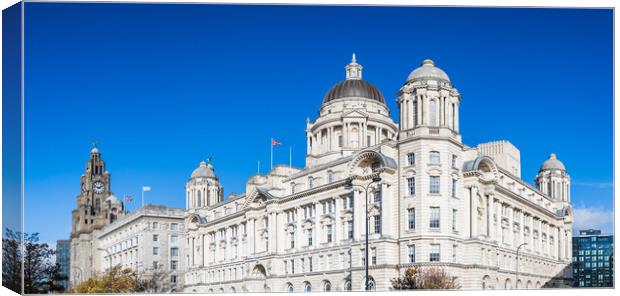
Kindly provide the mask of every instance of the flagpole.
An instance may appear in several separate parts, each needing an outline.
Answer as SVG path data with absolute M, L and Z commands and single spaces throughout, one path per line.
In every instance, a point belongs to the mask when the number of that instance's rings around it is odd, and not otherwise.
M 292 146 L 289 146 L 289 168 L 292 168 Z
M 258 174 L 260 174 L 260 160 L 258 160 L 257 173 Z

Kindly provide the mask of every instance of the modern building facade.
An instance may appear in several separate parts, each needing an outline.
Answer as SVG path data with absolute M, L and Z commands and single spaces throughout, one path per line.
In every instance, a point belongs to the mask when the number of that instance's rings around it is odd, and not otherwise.
M 69 278 L 71 262 L 71 258 L 70 254 L 71 248 L 70 240 L 57 240 L 56 245 L 56 262 L 59 266 L 60 270 L 59 274 L 67 278 L 68 279 L 57 283 L 65 288 L 65 290 L 69 288 Z
M 589 229 L 587 230 L 580 230 L 579 235 L 573 236 L 573 283 L 574 287 L 614 287 L 614 248 L 613 235 L 608 235 L 602 234 L 600 230 Z
M 144 278 L 154 276 L 158 278 L 158 292 L 178 291 L 182 284 L 182 274 L 185 269 L 185 263 L 182 259 L 186 250 L 185 239 L 184 220 L 185 210 L 154 205 L 147 205 L 134 212 L 127 214 L 113 223 L 103 228 L 96 238 L 99 246 L 103 251 L 98 252 L 99 257 L 97 261 L 102 263 L 96 270 L 103 270 L 112 266 L 119 265 L 123 268 L 128 268 L 135 271 Z
M 496 289 L 558 287 L 570 284 L 572 210 L 570 204 L 570 177 L 562 164 L 553 153 L 543 162 L 534 187 L 521 179 L 520 151 L 508 141 L 486 143 L 471 147 L 462 143 L 459 124 L 461 96 L 446 73 L 428 59 L 411 72 L 396 96 L 400 114 L 398 123 L 393 120 L 382 93 L 370 83 L 362 79 L 362 67 L 354 57 L 345 68 L 345 79 L 332 87 L 323 98 L 317 119 L 306 123 L 307 151 L 305 169 L 277 165 L 268 173 L 251 176 L 243 193 L 224 199 L 223 189 L 211 163 L 201 162 L 186 184 L 187 271 L 185 275 L 184 292 L 275 292 L 363 290 L 367 281 L 371 290 L 391 290 L 391 281 L 412 266 L 441 266 L 466 289 Z M 365 265 L 369 268 L 368 282 L 365 275 Z

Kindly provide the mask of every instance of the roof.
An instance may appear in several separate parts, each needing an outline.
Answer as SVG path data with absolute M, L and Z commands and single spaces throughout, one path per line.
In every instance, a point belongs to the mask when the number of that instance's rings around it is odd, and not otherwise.
M 370 83 L 364 80 L 358 79 L 349 79 L 340 82 L 333 86 L 325 95 L 323 99 L 323 104 L 327 103 L 331 101 L 343 98 L 356 97 L 366 98 L 372 100 L 385 104 L 385 100 L 381 92 L 374 86 Z
M 441 69 L 435 66 L 434 60 L 426 59 L 422 62 L 421 66 L 412 71 L 408 76 L 407 81 L 422 79 L 426 79 L 430 78 L 439 79 L 450 81 L 448 75 Z
M 197 168 L 192 172 L 191 177 L 192 178 L 202 177 L 211 178 L 217 179 L 216 175 L 215 175 L 213 167 L 210 162 L 208 163 L 204 161 L 201 161 L 198 168 Z
M 539 171 L 548 170 L 559 170 L 564 171 L 566 170 L 564 165 L 561 161 L 557 159 L 557 156 L 553 153 L 551 153 L 548 159 L 544 161 Z

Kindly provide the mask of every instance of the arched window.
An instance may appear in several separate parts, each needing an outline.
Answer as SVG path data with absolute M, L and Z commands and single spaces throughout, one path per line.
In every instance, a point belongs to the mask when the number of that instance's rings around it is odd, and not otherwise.
M 433 126 L 437 126 L 437 103 L 435 99 L 431 99 L 429 103 L 429 125 Z
M 304 292 L 310 292 L 312 291 L 312 287 L 310 283 L 308 282 L 304 282 Z
M 296 185 L 295 183 L 291 183 L 290 185 L 291 189 L 291 194 L 294 194 L 296 191 Z
M 197 207 L 201 207 L 201 192 L 202 191 L 198 190 L 197 195 L 197 199 L 196 203 Z
M 307 184 L 308 182 L 308 189 L 312 189 L 313 187 L 313 177 L 309 176 L 311 177 L 308 177 Z
M 287 292 L 291 293 L 294 292 L 294 288 L 292 284 L 291 283 L 287 283 Z
M 230 290 L 231 293 L 236 293 L 236 291 L 235 287 L 231 287 Z
M 325 280 L 323 284 L 323 290 L 326 292 L 330 292 L 331 290 L 331 285 L 330 281 L 326 280 Z
M 371 291 L 375 290 L 376 287 L 375 282 L 373 277 L 369 277 L 368 281 L 368 285 L 367 289 L 362 289 L 364 290 Z M 362 285 L 365 285 L 365 278 L 364 281 L 363 280 Z
M 345 291 L 350 291 L 352 290 L 352 286 L 351 281 L 347 281 L 344 283 L 344 287 L 343 287 Z

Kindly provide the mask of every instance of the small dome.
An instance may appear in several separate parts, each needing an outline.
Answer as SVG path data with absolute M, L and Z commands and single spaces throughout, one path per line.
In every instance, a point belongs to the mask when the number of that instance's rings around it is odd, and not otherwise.
M 93 148 L 90 153 L 92 154 L 95 153 L 99 153 L 99 151 L 97 147 L 93 147 Z
M 422 62 L 421 66 L 411 72 L 406 80 L 409 81 L 419 79 L 431 78 L 432 79 L 440 79 L 450 81 L 448 75 L 441 69 L 435 66 L 435 64 L 431 59 L 426 59 Z
M 201 161 L 199 167 L 192 172 L 191 177 L 192 178 L 202 177 L 211 178 L 217 178 L 214 172 L 213 166 L 211 164 L 204 161 Z
M 563 163 L 559 160 L 558 160 L 556 156 L 553 152 L 546 161 L 544 161 L 540 169 L 540 171 L 549 170 L 558 170 L 565 171 L 565 167 Z
M 326 94 L 323 100 L 323 104 L 327 103 L 331 101 L 343 98 L 354 97 L 360 97 L 369 99 L 377 101 L 385 105 L 385 100 L 381 92 L 374 86 L 370 83 L 364 80 L 359 79 L 359 80 L 348 79 L 340 82 L 332 87 Z

